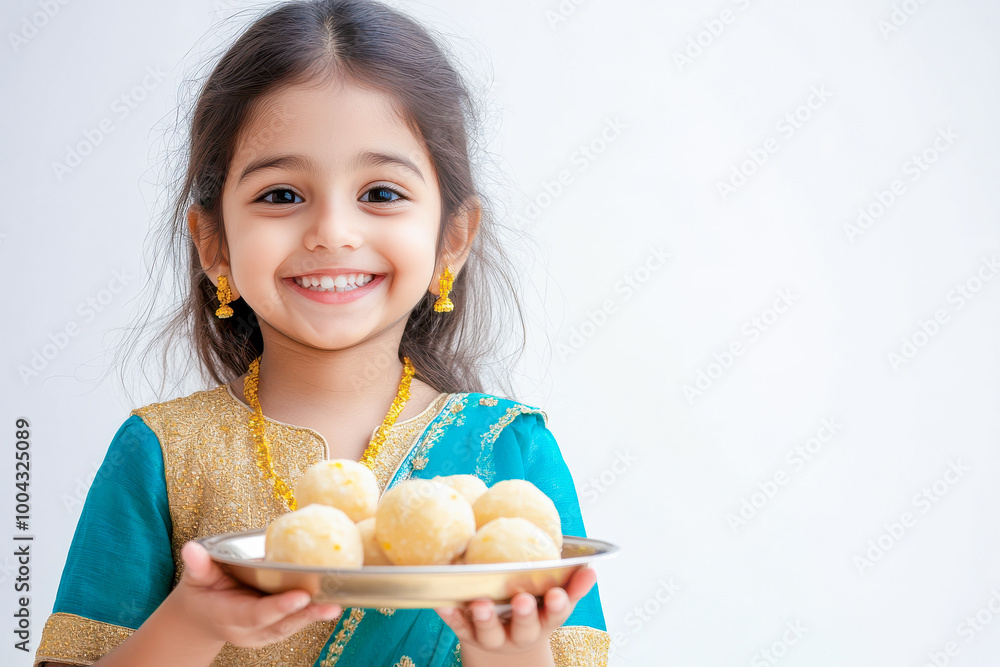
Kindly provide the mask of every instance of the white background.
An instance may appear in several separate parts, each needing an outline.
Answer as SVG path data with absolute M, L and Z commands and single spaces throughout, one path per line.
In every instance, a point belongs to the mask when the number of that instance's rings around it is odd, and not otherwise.
M 471 3 L 442 1 L 397 4 L 452 36 L 493 112 L 493 148 L 509 180 L 509 218 L 533 235 L 524 298 L 534 326 L 518 399 L 544 407 L 577 482 L 588 533 L 621 545 L 621 554 L 597 568 L 617 665 L 904 665 L 993 665 L 1000 649 L 1000 578 L 999 279 L 990 267 L 1000 253 L 998 218 L 1000 6 L 987 0 L 808 3 L 749 1 Z M 31 664 L 13 645 L 14 579 L 14 420 L 32 421 L 32 654 L 54 598 L 63 562 L 89 481 L 131 405 L 113 379 L 96 382 L 143 286 L 142 240 L 164 197 L 157 164 L 188 68 L 216 50 L 232 28 L 214 26 L 248 4 L 199 2 L 53 1 L 7 0 L 0 11 L 3 127 L 0 263 L 3 281 L 0 485 L 0 663 Z M 109 118 L 113 127 L 69 173 L 57 174 L 53 165 Z M 124 95 L 137 102 L 125 117 L 114 104 Z M 859 207 L 880 214 L 856 229 Z M 21 374 L 47 348 L 36 376 Z M 79 335 L 59 337 L 73 323 Z

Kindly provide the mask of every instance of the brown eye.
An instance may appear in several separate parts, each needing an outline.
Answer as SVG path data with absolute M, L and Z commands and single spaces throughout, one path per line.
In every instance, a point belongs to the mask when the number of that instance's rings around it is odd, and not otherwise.
M 360 201 L 365 201 L 371 203 L 393 203 L 405 199 L 402 195 L 395 190 L 386 186 L 376 186 L 365 192 Z
M 280 188 L 271 190 L 264 194 L 258 201 L 263 201 L 272 204 L 292 204 L 302 202 L 302 198 L 292 191 L 284 188 Z

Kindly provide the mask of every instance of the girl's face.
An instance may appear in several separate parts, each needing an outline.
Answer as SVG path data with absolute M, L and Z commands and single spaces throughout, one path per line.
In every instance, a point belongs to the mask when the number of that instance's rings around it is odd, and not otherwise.
M 222 213 L 227 240 L 229 280 L 235 297 L 242 297 L 257 315 L 266 339 L 275 333 L 310 347 L 340 350 L 383 335 L 401 337 L 408 315 L 427 290 L 437 291 L 435 251 L 441 215 L 441 198 L 433 166 L 421 143 L 392 108 L 387 95 L 344 82 L 289 87 L 268 97 L 243 130 L 222 193 Z

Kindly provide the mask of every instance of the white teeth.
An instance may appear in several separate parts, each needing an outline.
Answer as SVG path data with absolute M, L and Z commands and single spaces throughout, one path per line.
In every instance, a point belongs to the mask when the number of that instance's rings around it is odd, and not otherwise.
M 334 276 L 323 275 L 319 276 L 315 275 L 294 278 L 295 282 L 302 287 L 315 291 L 334 291 L 341 292 L 353 290 L 366 284 L 374 279 L 374 275 L 357 273 L 359 274 L 338 274 Z

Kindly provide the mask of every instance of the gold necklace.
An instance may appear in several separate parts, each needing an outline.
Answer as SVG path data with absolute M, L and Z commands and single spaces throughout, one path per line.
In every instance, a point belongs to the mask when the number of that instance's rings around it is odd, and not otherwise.
M 272 483 L 276 496 L 283 499 L 290 510 L 296 510 L 296 503 L 292 489 L 286 482 L 274 473 L 270 450 L 265 433 L 265 423 L 258 397 L 259 371 L 260 356 L 251 363 L 244 384 L 244 395 L 254 412 L 249 421 L 249 428 L 256 447 L 256 463 L 266 480 Z M 371 439 L 359 462 L 371 468 L 387 438 L 388 431 L 396 421 L 410 396 L 410 386 L 415 370 L 408 357 L 404 357 L 404 368 L 397 394 L 380 426 Z

